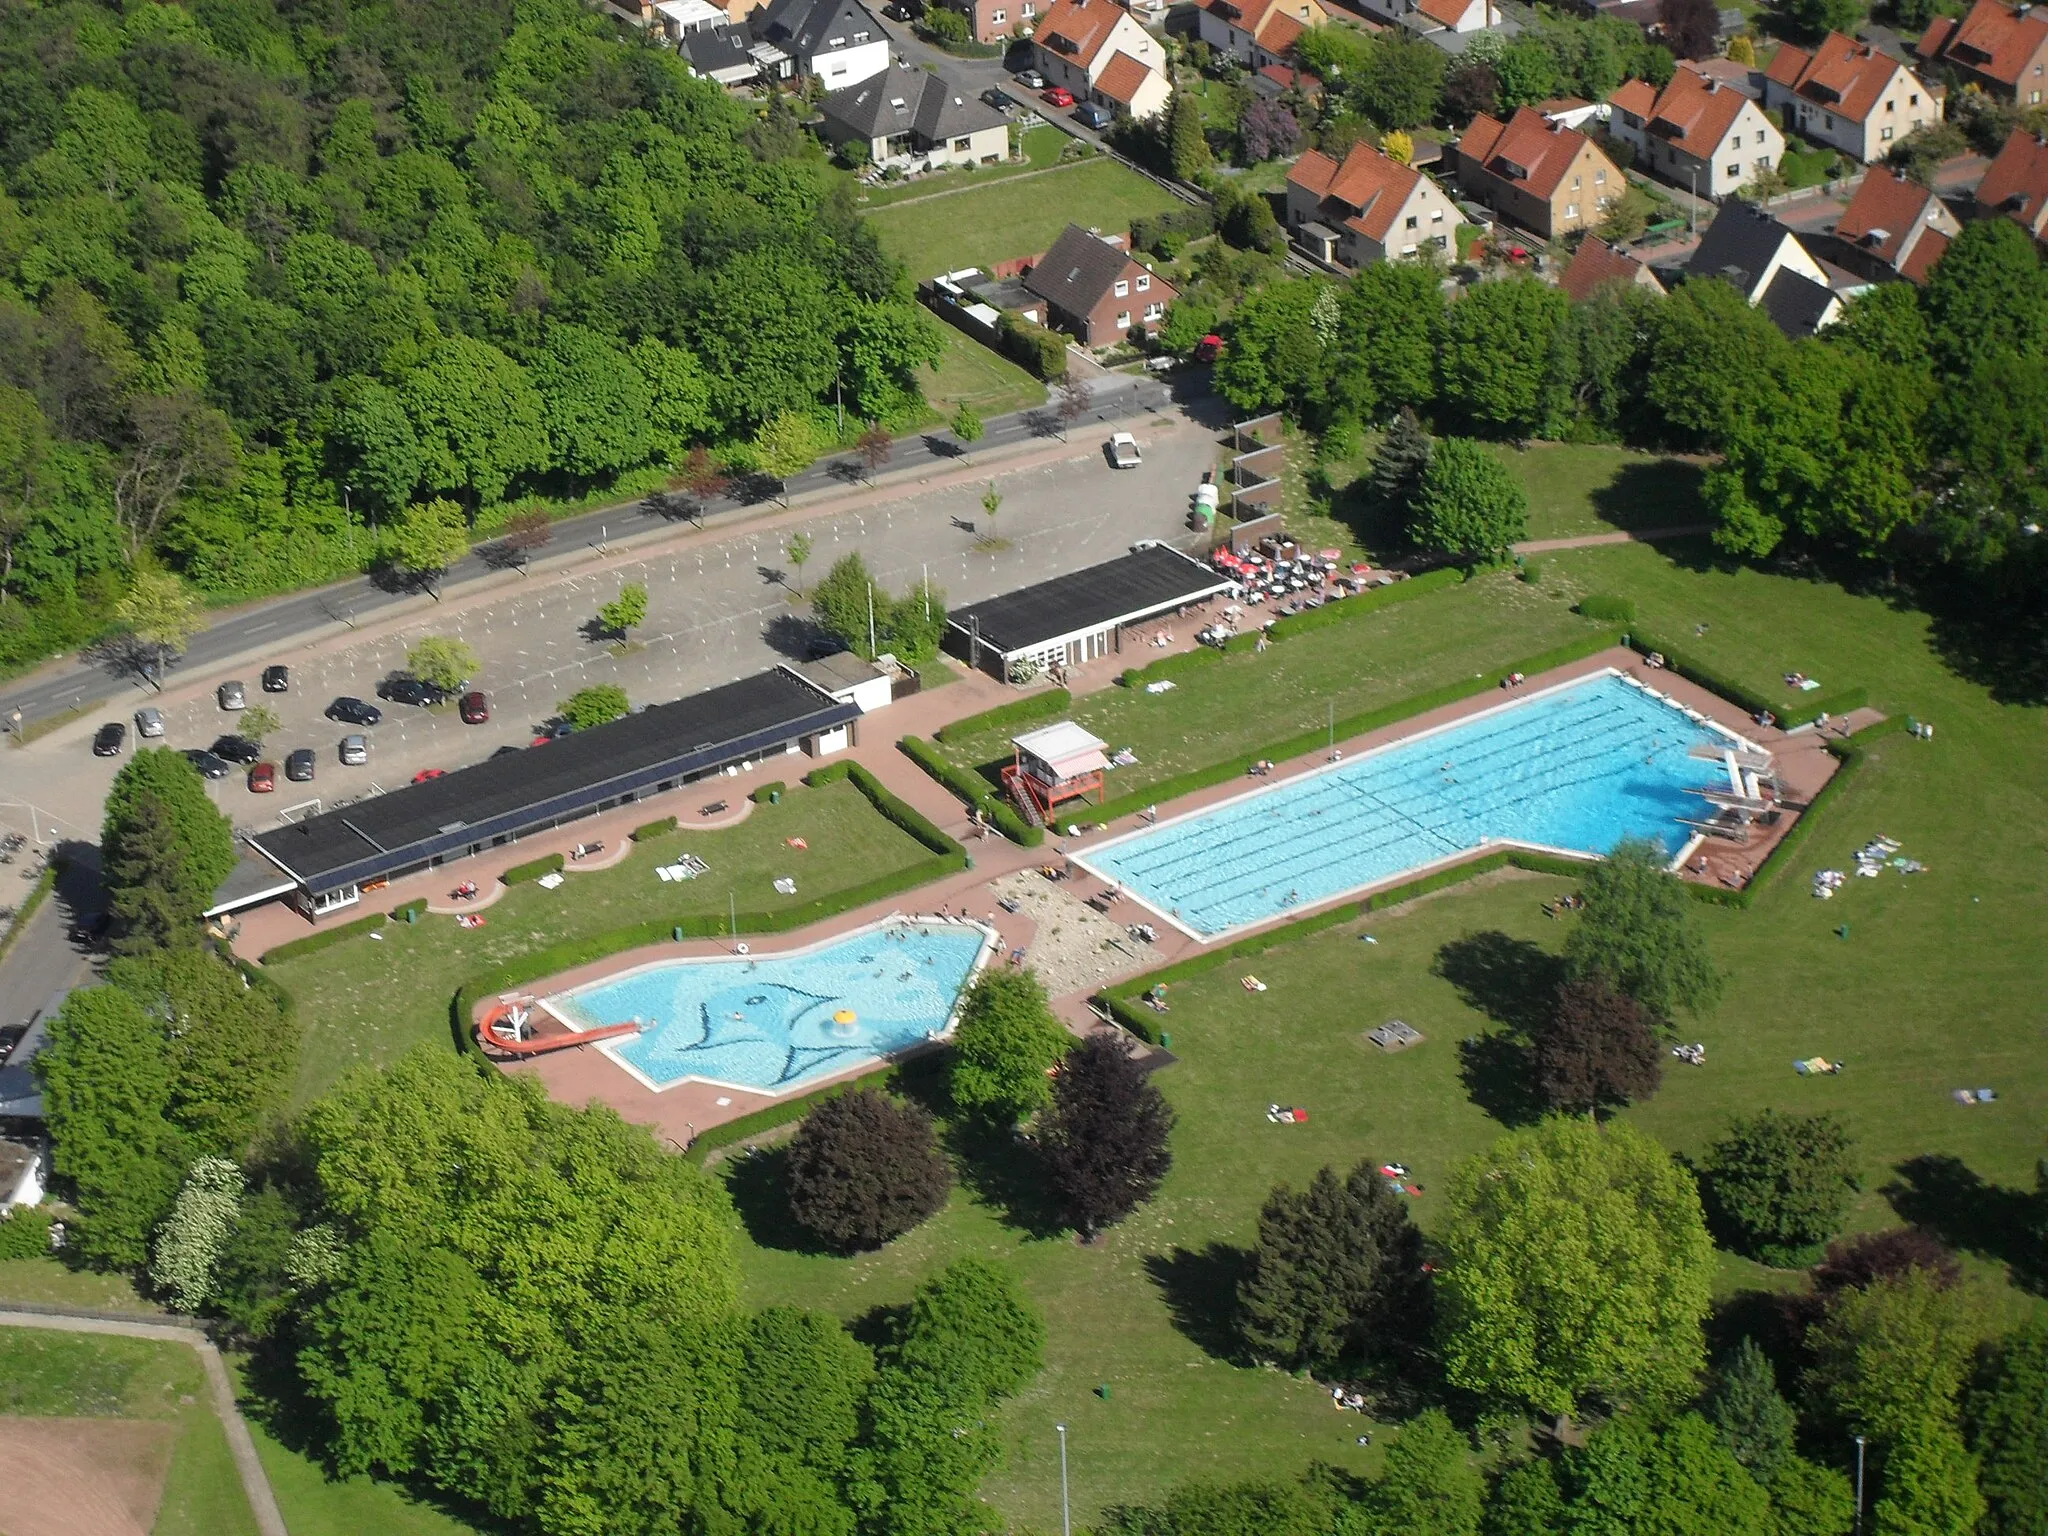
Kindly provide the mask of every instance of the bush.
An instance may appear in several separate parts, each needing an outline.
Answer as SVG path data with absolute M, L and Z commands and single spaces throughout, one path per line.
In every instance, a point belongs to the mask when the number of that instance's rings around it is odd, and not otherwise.
M 1072 697 L 1066 688 L 1054 688 L 1025 696 L 975 715 L 969 716 L 940 728 L 935 734 L 935 740 L 948 743 L 987 731 L 1045 720 L 1065 712 L 1071 707 Z
M 412 914 L 424 914 L 429 904 L 425 898 L 415 898 L 400 905 L 389 912 L 391 920 L 400 922 L 407 921 Z
M 1784 1266 L 1811 1262 L 1842 1221 L 1860 1185 L 1854 1165 L 1854 1143 L 1844 1128 L 1830 1115 L 1795 1116 L 1768 1110 L 1732 1124 L 1729 1134 L 1709 1148 L 1701 1167 L 1702 1194 L 1719 1236 L 1739 1251 L 1770 1264 Z
M 952 1186 L 952 1170 L 937 1142 L 933 1119 L 920 1105 L 896 1101 L 870 1088 L 848 1093 L 818 1106 L 803 1123 L 788 1151 L 787 1178 L 790 1211 L 798 1222 L 839 1251 L 849 1253 L 878 1248 L 915 1227 L 944 1207 Z
M 1787 710 L 1781 722 L 1787 729 L 1815 721 L 1823 715 L 1835 718 L 1868 706 L 1868 690 L 1862 687 L 1855 687 L 1800 703 Z
M 983 817 L 1002 835 L 1021 846 L 1035 847 L 1044 843 L 1044 828 L 1027 823 L 1009 801 L 997 794 L 984 777 L 953 764 L 920 738 L 909 736 L 899 741 L 899 748 L 926 772 L 969 805 L 979 809 Z
M 532 861 L 508 868 L 500 876 L 501 882 L 508 886 L 536 880 L 546 875 L 561 871 L 565 864 L 564 856 L 557 852 Z
M 49 1236 L 54 1217 L 49 1208 L 19 1206 L 0 1219 L 0 1261 L 32 1258 L 48 1254 L 51 1250 Z
M 998 324 L 998 348 L 1005 355 L 1039 379 L 1050 382 L 1065 377 L 1067 366 L 1067 342 L 1062 335 L 1005 311 Z
M 1163 242 L 1172 239 L 1182 243 L 1214 233 L 1217 228 L 1217 213 L 1212 203 L 1203 203 L 1175 208 L 1158 214 L 1134 219 L 1131 225 L 1131 243 L 1134 250 L 1151 250 L 1163 257 L 1169 256 Z
M 763 783 L 751 791 L 748 798 L 756 804 L 768 804 L 772 797 L 780 795 L 787 787 L 781 780 Z
M 384 913 L 375 913 L 323 930 L 269 949 L 260 956 L 260 963 L 266 966 L 316 953 L 356 935 L 376 930 L 385 925 L 387 919 Z
M 1604 623 L 1632 623 L 1636 616 L 1635 606 L 1630 599 L 1610 594 L 1590 594 L 1580 600 L 1576 609 L 1582 616 Z
M 676 816 L 672 815 L 636 827 L 630 835 L 634 842 L 645 842 L 678 830 L 678 822 Z

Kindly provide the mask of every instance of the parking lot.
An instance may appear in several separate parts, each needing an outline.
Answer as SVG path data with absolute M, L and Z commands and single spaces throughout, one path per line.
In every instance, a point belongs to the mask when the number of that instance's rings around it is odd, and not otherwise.
M 509 594 L 423 608 L 358 635 L 258 658 L 205 676 L 180 676 L 168 694 L 155 698 L 138 687 L 130 699 L 0 758 L 0 824 L 30 830 L 29 803 L 72 835 L 97 840 L 101 802 L 113 774 L 138 744 L 131 713 L 146 704 L 162 709 L 167 732 L 156 745 L 202 749 L 236 728 L 239 715 L 219 709 L 214 689 L 227 678 L 243 681 L 249 703 L 270 706 L 282 727 L 264 742 L 263 758 L 279 766 L 274 794 L 251 794 L 242 768 L 210 785 L 212 796 L 240 827 L 258 828 L 316 799 L 323 805 L 402 785 L 423 769 L 452 769 L 531 741 L 569 694 L 589 685 L 617 683 L 636 705 L 676 698 L 802 656 L 813 639 L 796 587 L 820 580 L 840 556 L 858 550 L 881 585 L 898 594 L 927 574 L 953 604 L 982 598 L 1112 557 L 1142 537 L 1184 541 L 1191 490 L 1215 458 L 1211 436 L 1175 416 L 1138 424 L 1144 464 L 1121 472 L 1108 467 L 1105 432 L 1080 432 L 1033 465 L 989 472 L 1003 503 L 992 521 L 980 504 L 989 481 L 966 473 L 953 484 L 922 490 L 885 490 L 868 503 L 785 525 L 771 513 L 751 526 L 664 538 L 658 547 L 591 563 L 560 577 L 538 574 Z M 490 696 L 490 722 L 464 726 L 452 702 L 429 710 L 377 700 L 378 682 L 404 669 L 408 647 L 430 633 L 463 639 L 481 659 L 472 683 Z M 593 635 L 596 610 L 633 581 L 649 588 L 649 617 L 625 649 Z M 339 694 L 379 704 L 383 722 L 369 729 L 330 722 L 322 714 Z M 109 719 L 129 726 L 120 756 L 94 758 L 91 737 Z M 314 750 L 317 776 L 311 784 L 286 782 L 282 766 L 297 747 Z M 341 738 L 358 729 L 371 740 L 368 763 L 347 768 L 338 761 Z M 788 558 L 787 537 L 800 527 L 812 537 L 813 551 L 800 576 Z M 290 665 L 290 691 L 266 694 L 258 686 L 262 668 L 273 663 Z

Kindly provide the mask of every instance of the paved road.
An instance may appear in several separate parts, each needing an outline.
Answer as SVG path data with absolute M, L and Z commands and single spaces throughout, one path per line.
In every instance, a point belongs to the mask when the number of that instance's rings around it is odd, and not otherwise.
M 314 590 L 267 600 L 222 614 L 192 641 L 178 668 L 188 675 L 253 651 L 289 649 L 313 635 L 403 607 L 429 609 L 435 599 L 414 589 L 395 589 L 369 576 Z M 24 724 L 76 708 L 130 696 L 140 705 L 147 690 L 140 678 L 70 656 L 0 691 L 0 723 L 20 709 Z M 636 499 L 555 522 L 550 550 L 557 552 L 659 532 L 670 524 L 649 502 Z M 1170 404 L 1171 392 L 1158 380 L 1111 373 L 1094 379 L 1095 416 L 1108 421 Z M 936 431 L 897 440 L 884 480 L 930 471 L 954 461 L 959 447 L 949 432 Z M 997 461 L 1003 452 L 1043 439 L 1049 428 L 1044 408 L 992 419 L 973 451 L 976 461 Z M 846 491 L 857 465 L 836 456 L 791 479 L 786 490 L 793 501 Z M 489 562 L 486 544 L 450 569 L 441 585 L 444 594 L 497 575 L 502 568 Z M 772 502 L 727 499 L 715 501 L 706 513 L 709 522 L 736 521 Z
M 250 1507 L 261 1536 L 287 1536 L 287 1528 L 246 1425 L 237 1408 L 233 1388 L 217 1349 L 209 1338 L 195 1327 L 114 1319 L 110 1317 L 23 1310 L 0 1310 L 0 1326 L 18 1327 L 137 1338 L 189 1345 L 199 1352 L 211 1387 L 215 1410 L 223 1426 Z

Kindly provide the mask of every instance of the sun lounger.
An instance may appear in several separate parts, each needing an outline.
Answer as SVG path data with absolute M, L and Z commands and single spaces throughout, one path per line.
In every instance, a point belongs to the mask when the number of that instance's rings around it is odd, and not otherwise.
M 564 883 L 564 876 L 559 872 L 552 872 L 542 877 L 536 882 L 542 889 L 554 890 Z

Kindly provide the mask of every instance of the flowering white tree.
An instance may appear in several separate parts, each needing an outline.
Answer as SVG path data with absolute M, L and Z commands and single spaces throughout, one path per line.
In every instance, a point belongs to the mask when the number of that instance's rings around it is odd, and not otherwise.
M 244 1187 L 243 1171 L 231 1160 L 213 1157 L 198 1160 L 188 1173 L 171 1212 L 158 1229 L 150 1276 L 155 1288 L 180 1310 L 194 1313 L 211 1297 L 216 1261 L 239 1214 Z

